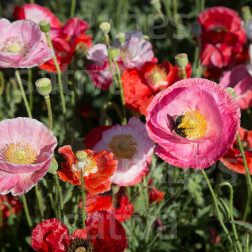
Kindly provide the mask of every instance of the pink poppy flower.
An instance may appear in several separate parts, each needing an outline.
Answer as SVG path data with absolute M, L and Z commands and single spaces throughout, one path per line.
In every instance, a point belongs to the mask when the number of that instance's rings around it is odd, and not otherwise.
M 129 120 L 128 125 L 117 125 L 113 126 L 109 129 L 103 127 L 102 129 L 103 131 L 99 134 L 100 138 L 99 140 L 96 129 L 88 133 L 85 142 L 86 148 L 91 148 L 96 151 L 105 150 L 103 149 L 113 152 L 118 161 L 118 166 L 116 171 L 111 178 L 112 183 L 122 186 L 134 185 L 141 182 L 142 178 L 146 173 L 150 164 L 152 155 L 154 148 L 154 144 L 148 136 L 145 128 L 145 124 L 138 119 L 134 117 Z M 93 139 L 98 140 L 94 143 Z M 92 141 L 86 141 L 87 139 Z
M 155 153 L 162 159 L 170 164 L 184 168 L 204 169 L 216 162 L 220 158 L 225 154 L 231 145 L 238 131 L 240 123 L 240 110 L 238 104 L 229 92 L 213 82 L 205 79 L 197 78 L 192 79 L 187 79 L 179 81 L 156 95 L 147 109 L 148 115 L 146 119 L 146 126 L 148 133 L 152 140 L 159 144 L 155 149 Z
M 236 54 L 242 52 L 243 46 L 246 42 L 246 36 L 245 31 L 242 27 L 241 19 L 236 11 L 225 7 L 214 7 L 203 11 L 198 17 L 198 21 L 201 26 L 202 31 L 201 36 L 202 49 L 201 54 L 201 61 L 202 65 L 207 66 L 212 66 L 221 68 L 228 66 L 233 65 L 235 61 Z
M 0 123 L 0 194 L 6 194 L 10 192 L 14 195 L 20 195 L 25 193 L 31 189 L 38 181 L 42 179 L 49 169 L 53 156 L 53 152 L 57 145 L 57 140 L 53 133 L 42 123 L 34 119 L 19 117 L 21 118 L 3 120 Z
M 240 65 L 235 67 L 230 71 L 225 71 L 219 83 L 223 88 L 229 87 L 233 88 L 236 94 L 236 100 L 237 100 L 240 107 L 240 109 L 246 109 L 252 107 L 252 77 L 248 71 L 247 66 L 245 65 Z
M 122 71 L 127 68 L 140 68 L 147 62 L 155 62 L 154 54 L 152 50 L 152 46 L 150 42 L 140 38 L 136 37 L 131 37 L 128 42 L 126 40 L 125 46 L 111 47 L 119 49 L 119 54 L 116 60 L 118 62 L 120 70 Z M 91 47 L 88 51 L 87 58 L 95 62 L 95 63 L 87 66 L 87 71 L 90 77 L 93 81 L 94 85 L 105 90 L 109 89 L 111 84 L 113 80 L 109 65 L 109 61 L 107 48 L 105 44 L 98 44 Z M 114 70 L 115 72 L 115 66 Z
M 11 23 L 6 19 L 2 18 L 4 19 L 0 19 L 0 28 L 1 32 L 0 45 L 0 68 L 30 68 L 41 64 L 53 57 L 53 51 L 41 41 L 41 33 L 40 29 L 38 25 L 31 21 L 25 20 L 16 21 Z
M 59 64 L 62 71 L 66 69 L 70 63 L 72 59 L 74 53 L 77 48 L 80 49 L 85 50 L 92 45 L 92 37 L 85 34 L 85 33 L 89 26 L 86 22 L 76 17 L 69 19 L 65 25 L 61 24 L 57 17 L 49 10 L 37 4 L 26 4 L 22 7 L 16 6 L 14 8 L 14 15 L 15 19 L 28 19 L 38 24 L 41 21 L 46 19 L 50 21 L 51 29 L 49 33 L 53 45 L 57 60 Z M 56 68 L 52 59 L 39 66 L 39 67 L 50 72 L 56 72 Z M 41 35 L 45 44 L 47 44 L 47 40 L 44 34 Z

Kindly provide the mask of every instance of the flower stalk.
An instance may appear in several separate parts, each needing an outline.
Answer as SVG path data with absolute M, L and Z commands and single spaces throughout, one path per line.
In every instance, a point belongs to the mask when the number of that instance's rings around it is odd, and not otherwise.
M 32 223 L 29 211 L 27 204 L 26 198 L 25 194 L 22 194 L 22 199 L 25 213 L 28 225 L 30 229 L 31 231 L 32 229 Z
M 82 226 L 84 230 L 85 228 L 86 212 L 85 201 L 85 195 L 84 180 L 84 176 L 82 168 L 81 171 L 81 184 L 82 200 L 82 206 L 81 210 L 82 214 Z

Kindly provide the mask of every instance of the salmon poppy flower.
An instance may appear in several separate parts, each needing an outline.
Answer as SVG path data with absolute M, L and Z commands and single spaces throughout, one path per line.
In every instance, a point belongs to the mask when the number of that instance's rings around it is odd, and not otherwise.
M 236 139 L 231 146 L 228 151 L 220 160 L 227 168 L 241 174 L 246 174 L 246 173 L 241 153 Z M 239 134 L 245 152 L 247 164 L 251 175 L 252 173 L 252 131 L 249 131 L 241 127 L 239 130 Z
M 238 131 L 240 123 L 240 110 L 238 104 L 229 92 L 214 82 L 205 79 L 197 78 L 192 79 L 187 79 L 179 81 L 156 95 L 147 109 L 148 115 L 146 119 L 146 127 L 150 138 L 158 144 L 155 149 L 155 153 L 161 158 L 169 164 L 183 168 L 187 168 L 202 169 L 206 168 L 214 163 L 225 154 L 231 145 Z
M 14 195 L 20 195 L 25 193 L 35 186 L 39 180 L 41 180 L 48 171 L 53 157 L 54 150 L 57 145 L 57 140 L 52 131 L 51 131 L 43 124 L 35 119 L 25 118 L 18 118 L 14 119 L 8 119 L 0 122 L 0 194 L 6 194 L 10 192 Z
M 102 193 L 106 191 L 110 190 L 111 184 L 111 176 L 115 173 L 117 166 L 117 161 L 112 153 L 108 151 L 104 150 L 97 152 L 88 149 L 86 150 L 78 151 L 75 156 L 72 150 L 71 146 L 63 146 L 58 151 L 67 161 L 62 163 L 62 170 L 58 171 L 59 178 L 65 182 L 69 181 L 71 184 L 81 186 L 81 170 L 83 171 L 84 181 L 84 186 L 86 190 L 93 194 Z M 78 153 L 81 153 L 82 157 L 81 159 L 77 158 L 76 155 L 78 156 Z
M 5 221 L 11 214 L 12 211 L 14 214 L 18 214 L 23 208 L 23 205 L 21 201 L 15 196 L 10 195 L 12 194 L 8 194 L 6 195 L 0 195 L 0 205 L 2 213 L 3 226 L 4 225 L 5 227 Z M 8 208 L 9 205 L 10 207 L 11 205 L 11 209 Z M 8 206 L 6 204 L 7 202 Z M 1 226 L 1 222 L 0 224 Z
M 76 230 L 71 237 L 66 225 L 63 225 L 58 219 L 49 219 L 42 222 L 37 225 L 32 232 L 31 239 L 31 246 L 35 251 L 44 252 L 54 251 L 61 252 L 81 251 L 92 252 L 105 252 L 109 251 L 118 252 L 123 252 L 127 247 L 127 242 L 126 233 L 121 223 L 115 219 L 113 215 L 105 211 L 98 211 L 89 216 L 86 221 L 86 228 Z
M 53 57 L 53 51 L 46 45 L 42 41 L 41 33 L 40 29 L 38 25 L 31 21 L 25 20 L 16 21 L 11 23 L 6 19 L 2 18 L 0 21 L 1 38 L 0 39 L 0 68 L 30 68 L 41 64 Z
M 141 182 L 143 177 L 148 170 L 148 166 L 150 165 L 152 155 L 154 147 L 154 143 L 152 141 L 148 136 L 145 128 L 145 124 L 138 119 L 134 117 L 129 120 L 128 125 L 117 125 L 113 126 L 109 129 L 103 128 L 103 131 L 98 135 L 96 135 L 99 130 L 93 130 L 88 133 L 85 141 L 84 142 L 87 148 L 90 148 L 92 145 L 92 149 L 98 151 L 105 149 L 109 151 L 113 152 L 118 161 L 118 165 L 117 169 L 115 173 L 111 179 L 112 183 L 116 184 L 120 186 L 134 185 Z M 93 135 L 97 141 L 95 145 L 93 140 L 89 143 L 88 139 L 92 139 Z M 101 136 L 100 140 L 98 136 Z
M 233 65 L 235 59 L 235 55 L 243 51 L 243 46 L 246 42 L 246 36 L 244 28 L 243 30 L 241 19 L 236 11 L 225 7 L 214 7 L 204 11 L 200 14 L 198 18 L 198 22 L 201 26 L 202 33 L 201 34 L 201 43 L 202 47 L 201 54 L 201 62 L 203 66 L 214 66 L 220 68 Z
M 92 37 L 85 34 L 85 33 L 89 26 L 86 22 L 80 19 L 75 17 L 69 19 L 64 26 L 53 13 L 48 9 L 37 4 L 25 4 L 23 7 L 17 6 L 14 7 L 14 16 L 16 20 L 25 19 L 30 20 L 38 24 L 43 20 L 47 19 L 50 23 L 51 29 L 49 32 L 56 56 L 58 62 L 62 71 L 66 69 L 70 63 L 72 59 L 75 50 L 80 48 L 84 50 L 88 49 L 92 44 Z M 46 70 L 50 72 L 56 72 L 56 68 L 52 59 L 39 66 L 42 69 Z M 43 40 L 46 45 L 48 43 L 45 36 L 43 33 Z
M 151 62 L 146 63 L 141 69 L 127 69 L 123 72 L 122 77 L 122 82 L 124 90 L 124 96 L 125 102 L 127 107 L 133 110 L 146 116 L 147 112 L 146 110 L 149 104 L 157 93 L 166 88 L 174 83 L 179 80 L 178 73 L 178 66 L 173 67 L 170 62 L 165 61 L 161 64 L 158 64 Z M 190 62 L 186 67 L 187 78 L 190 78 L 192 70 Z

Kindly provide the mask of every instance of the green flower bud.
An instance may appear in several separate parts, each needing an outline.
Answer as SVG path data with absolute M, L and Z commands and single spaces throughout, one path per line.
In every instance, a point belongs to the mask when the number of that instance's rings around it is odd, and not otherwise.
M 236 94 L 234 89 L 230 87 L 227 87 L 226 89 L 233 97 L 234 98 L 236 99 Z
M 116 57 L 120 54 L 120 50 L 117 48 L 112 47 L 108 49 L 111 57 L 114 59 L 116 59 Z
M 42 20 L 42 22 L 41 20 L 39 24 L 41 31 L 45 32 L 49 32 L 51 28 L 50 23 L 48 20 Z
M 110 31 L 111 27 L 110 23 L 106 22 L 102 22 L 99 27 L 103 33 L 104 34 L 108 34 Z
M 187 54 L 183 53 L 179 54 L 178 53 L 175 57 L 176 64 L 180 67 L 178 68 L 185 68 L 185 66 L 186 66 L 188 62 L 188 58 Z
M 151 4 L 158 13 L 161 9 L 161 5 L 160 0 L 151 0 L 150 2 Z
M 77 151 L 76 154 L 77 160 L 80 162 L 84 162 L 85 161 L 87 157 L 87 153 L 83 150 L 79 150 L 81 151 Z
M 39 94 L 43 96 L 49 96 L 49 94 L 50 94 L 52 90 L 52 86 L 51 81 L 49 78 L 40 78 L 42 79 L 38 79 L 35 83 L 36 89 Z
M 249 6 L 243 6 L 241 10 L 242 10 L 242 16 L 245 24 L 247 24 L 248 21 L 251 17 L 251 12 Z
M 48 172 L 54 174 L 58 169 L 58 164 L 55 158 L 53 157 L 50 167 Z
M 116 35 L 116 36 L 119 42 L 123 47 L 125 43 L 125 41 L 126 37 L 125 39 L 125 33 L 121 32 Z

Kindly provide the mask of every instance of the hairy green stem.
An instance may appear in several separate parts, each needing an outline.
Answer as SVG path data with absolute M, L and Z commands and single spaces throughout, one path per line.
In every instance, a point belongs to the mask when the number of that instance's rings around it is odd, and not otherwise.
M 22 199 L 25 213 L 28 225 L 30 229 L 31 231 L 32 229 L 32 223 L 29 211 L 27 204 L 26 197 L 23 193 L 22 195 Z
M 126 111 L 125 101 L 124 96 L 124 92 L 122 83 L 120 70 L 118 64 L 116 60 L 113 60 L 114 63 L 116 68 L 118 79 L 120 91 L 121 98 L 123 110 L 123 118 L 122 122 L 123 124 L 127 124 Z
M 58 216 L 58 212 L 57 212 L 53 196 L 51 184 L 49 180 L 48 175 L 45 176 L 46 180 L 46 183 L 48 191 L 48 195 L 51 203 L 51 206 L 57 219 L 59 218 Z
M 225 225 L 221 216 L 220 209 L 219 211 L 218 201 L 215 194 L 213 189 L 208 178 L 206 173 L 205 173 L 204 169 L 202 169 L 202 173 L 207 183 L 207 184 L 212 196 L 215 208 L 218 219 L 231 245 L 233 246 L 233 243 L 229 232 Z
M 32 71 L 30 67 L 28 70 L 28 84 L 29 100 L 29 105 L 31 112 L 33 108 L 33 93 L 32 78 Z
M 225 186 L 229 187 L 230 193 L 230 200 L 229 198 L 230 206 L 230 213 L 231 223 L 234 235 L 235 241 L 234 241 L 237 246 L 237 250 L 240 252 L 243 252 L 242 247 L 240 243 L 236 228 L 234 220 L 233 211 L 233 188 L 231 184 L 227 182 L 222 182 L 222 183 L 218 185 L 217 189 L 217 193 L 218 191 L 221 187 Z
M 54 53 L 53 59 L 57 72 L 59 85 L 61 101 L 62 105 L 62 109 L 64 117 L 65 120 L 66 111 L 65 98 L 64 98 L 62 82 L 61 71 L 56 57 Z M 49 32 L 45 32 L 49 47 L 53 50 L 54 50 L 50 37 Z
M 25 93 L 22 81 L 21 80 L 21 79 L 18 69 L 15 69 L 15 73 L 19 87 L 19 88 L 21 92 L 22 97 L 27 111 L 29 117 L 32 118 L 31 110 L 30 109 Z
M 85 193 L 84 182 L 84 178 L 83 171 L 81 168 L 81 184 L 82 200 L 82 206 L 81 210 L 82 214 L 82 226 L 84 230 L 85 228 L 86 212 L 85 201 Z
M 4 91 L 4 86 L 5 82 L 4 81 L 4 77 L 2 71 L 0 71 L 0 95 L 1 97 Z
M 148 189 L 147 180 L 146 181 L 146 176 L 144 176 L 143 179 L 144 192 L 145 200 L 145 205 L 146 211 L 148 209 L 149 205 Z
M 245 168 L 246 173 L 247 191 L 247 200 L 244 212 L 243 219 L 245 221 L 250 211 L 251 199 L 252 186 L 250 174 L 247 164 L 246 157 L 242 144 L 239 134 L 237 134 L 237 140 L 241 154 L 242 154 L 243 163 Z
M 76 4 L 76 0 L 72 0 L 71 7 L 70 18 L 73 18 L 75 14 Z
M 38 184 L 36 184 L 35 187 L 35 191 L 37 199 L 39 210 L 41 221 L 43 221 L 43 213 L 42 208 L 43 210 L 43 205 L 42 200 L 41 193 L 38 187 Z
M 63 215 L 64 202 L 63 199 L 62 189 L 61 189 L 59 181 L 58 176 L 57 174 L 54 174 L 55 182 L 56 180 L 56 185 L 59 196 L 59 214 L 60 212 L 59 216 L 60 221 Z
M 52 110 L 51 106 L 50 97 L 49 95 L 44 97 L 45 99 L 45 100 L 47 107 L 48 112 L 49 124 L 49 129 L 52 130 L 53 128 L 53 117 Z

